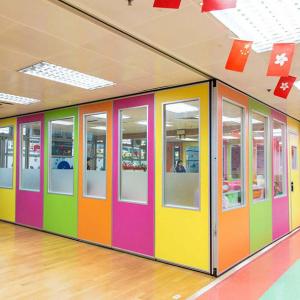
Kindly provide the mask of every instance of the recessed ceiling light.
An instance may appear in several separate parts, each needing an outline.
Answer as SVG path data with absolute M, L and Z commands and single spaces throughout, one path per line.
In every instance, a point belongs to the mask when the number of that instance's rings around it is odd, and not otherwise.
M 100 113 L 102 114 L 98 114 L 92 115 L 93 117 L 101 119 L 106 119 L 107 117 L 108 116 L 104 113 Z
M 73 125 L 73 122 L 72 121 L 60 120 L 56 120 L 52 121 L 53 124 L 60 125 L 64 125 L 68 126 Z
M 10 128 L 8 127 L 2 127 L 4 128 L 0 128 L 0 133 L 3 134 L 9 134 L 10 130 Z
M 298 82 L 297 80 L 294 84 L 296 88 L 300 90 L 300 79 Z
M 114 85 L 114 83 L 100 78 L 89 75 L 76 71 L 60 66 L 48 63 L 49 62 L 40 62 L 38 63 L 23 69 L 18 72 L 20 72 L 34 76 L 66 84 L 81 88 L 86 89 L 92 90 L 109 86 Z
M 0 101 L 11 103 L 21 104 L 24 105 L 28 105 L 34 103 L 40 102 L 41 101 L 36 99 L 25 97 L 17 96 L 9 94 L 1 93 L 0 94 Z
M 232 117 L 222 116 L 222 122 L 230 122 L 239 123 L 241 122 L 241 118 L 239 117 L 234 118 Z
M 198 111 L 198 108 L 194 106 L 183 103 L 177 103 L 173 104 L 170 104 L 166 105 L 166 110 L 171 112 L 178 113 L 183 113 L 195 111 Z
M 137 124 L 147 126 L 148 124 L 148 122 L 146 121 L 138 121 Z
M 300 43 L 300 16 L 299 18 L 300 9 L 299 0 L 264 0 L 259 1 L 255 0 L 238 0 L 236 8 L 211 12 L 213 15 L 228 28 L 241 39 L 253 41 L 252 49 L 257 52 L 262 52 L 271 50 L 274 43 L 287 42 L 291 42 Z
M 106 130 L 106 126 L 93 126 L 95 127 L 90 127 L 91 129 L 100 130 Z

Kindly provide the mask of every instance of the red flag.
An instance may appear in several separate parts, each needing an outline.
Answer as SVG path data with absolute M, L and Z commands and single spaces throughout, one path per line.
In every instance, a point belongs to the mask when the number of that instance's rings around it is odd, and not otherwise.
M 294 43 L 277 43 L 273 45 L 273 49 L 271 55 L 268 69 L 267 74 L 267 76 L 277 76 L 284 77 L 288 76 L 290 71 L 293 55 L 294 55 L 295 45 Z
M 290 76 L 286 76 L 288 77 L 282 77 L 280 78 L 276 87 L 274 91 L 274 95 L 285 99 L 287 98 L 292 88 L 295 81 L 296 81 L 296 77 Z
M 155 0 L 153 6 L 153 7 L 160 8 L 167 8 L 178 9 L 180 5 L 181 1 L 182 0 Z
M 248 59 L 249 53 L 250 55 L 251 47 L 253 42 L 249 41 L 239 40 L 234 40 L 232 46 L 230 53 L 228 57 L 227 62 L 225 68 L 229 70 L 240 72 L 243 72 L 245 66 Z
M 231 8 L 235 8 L 237 0 L 203 0 L 202 8 L 202 12 L 206 12 L 218 10 L 222 10 Z

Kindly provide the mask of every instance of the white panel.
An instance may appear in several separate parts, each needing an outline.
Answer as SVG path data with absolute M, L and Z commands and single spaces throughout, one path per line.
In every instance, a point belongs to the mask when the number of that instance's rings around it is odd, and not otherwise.
M 5 188 L 12 188 L 12 182 L 13 176 L 12 178 L 13 170 L 12 168 L 0 168 L 0 187 Z
M 86 181 L 87 185 L 86 189 L 86 196 L 96 197 L 105 198 L 106 196 L 106 171 L 87 170 L 89 171 L 86 171 Z
M 73 186 L 74 170 L 72 169 L 52 169 L 50 173 L 50 181 L 49 192 L 61 194 L 73 194 Z
M 35 191 L 39 191 L 40 187 L 40 169 L 22 169 L 21 172 L 21 180 L 20 189 L 24 190 Z

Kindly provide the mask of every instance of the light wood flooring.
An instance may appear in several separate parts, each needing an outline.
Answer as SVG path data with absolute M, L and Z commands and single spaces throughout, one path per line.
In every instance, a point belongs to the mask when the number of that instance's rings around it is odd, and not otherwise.
M 83 299 L 134 300 L 138 299 L 145 300 L 185 299 L 201 288 L 212 281 L 212 277 L 196 272 L 173 266 L 100 247 L 78 242 L 65 238 L 6 223 L 0 221 L 0 299 L 32 299 L 36 300 L 51 299 L 59 300 L 66 299 Z

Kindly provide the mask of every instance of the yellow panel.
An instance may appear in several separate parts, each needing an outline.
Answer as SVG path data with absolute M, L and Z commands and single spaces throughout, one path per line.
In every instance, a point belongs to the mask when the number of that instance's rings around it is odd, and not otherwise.
M 168 90 L 159 92 L 155 94 L 156 104 L 156 134 L 155 138 L 156 148 L 156 213 L 155 256 L 160 259 L 198 269 L 209 272 L 210 270 L 210 255 L 209 200 L 209 85 L 205 83 L 182 88 Z M 193 210 L 164 207 L 162 198 L 163 190 L 162 185 L 163 165 L 162 163 L 163 155 L 162 103 L 167 103 L 182 100 L 190 100 L 196 98 L 200 98 L 200 147 L 199 151 L 200 181 L 200 210 Z
M 13 188 L 11 189 L 6 189 L 0 188 L 0 219 L 12 222 L 15 222 L 15 208 L 16 202 L 15 204 L 16 186 L 16 134 L 16 119 L 14 118 L 9 118 L 11 119 L 0 120 L 0 127 L 9 126 L 13 126 L 14 130 L 14 160 L 13 181 Z
M 289 183 L 288 185 L 289 189 L 290 214 L 290 226 L 291 230 L 292 230 L 300 226 L 300 201 L 299 203 L 300 195 L 300 155 L 300 123 L 295 120 L 291 118 L 288 118 L 288 149 Z M 294 170 L 291 167 L 291 146 L 296 146 L 298 150 L 297 156 L 298 160 L 298 168 Z M 294 192 L 291 192 L 291 180 L 294 184 Z

